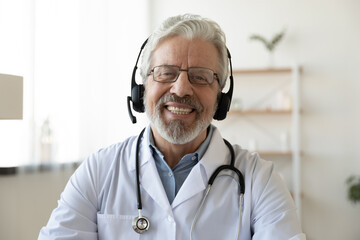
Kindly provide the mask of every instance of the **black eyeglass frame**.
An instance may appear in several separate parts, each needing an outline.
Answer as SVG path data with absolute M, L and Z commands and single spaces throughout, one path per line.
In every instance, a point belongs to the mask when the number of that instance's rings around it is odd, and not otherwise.
M 188 79 L 190 82 L 190 83 L 198 85 L 210 85 L 215 81 L 213 80 L 217 80 L 220 85 L 220 80 L 218 74 L 219 73 L 216 73 L 211 69 L 203 67 L 190 67 L 186 69 L 182 69 L 178 66 L 174 65 L 160 65 L 154 67 L 149 71 L 148 75 L 153 75 L 153 80 L 160 83 L 171 83 L 176 82 L 181 72 L 187 72 Z M 159 68 L 157 67 L 167 67 L 176 68 L 178 69 L 178 73 L 176 77 L 172 80 L 162 81 L 156 80 L 155 77 L 154 72 L 155 68 Z M 207 81 L 203 83 L 195 82 L 192 81 L 192 78 L 190 78 L 189 71 L 191 69 L 202 69 L 209 70 L 212 72 L 213 78 L 211 78 L 212 80 L 212 82 Z

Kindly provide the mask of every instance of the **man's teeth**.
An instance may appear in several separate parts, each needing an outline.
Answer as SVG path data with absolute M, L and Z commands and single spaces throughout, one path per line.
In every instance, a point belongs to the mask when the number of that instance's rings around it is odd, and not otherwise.
M 181 108 L 172 106 L 168 106 L 167 109 L 171 112 L 175 114 L 189 114 L 192 110 L 193 109 L 187 108 Z

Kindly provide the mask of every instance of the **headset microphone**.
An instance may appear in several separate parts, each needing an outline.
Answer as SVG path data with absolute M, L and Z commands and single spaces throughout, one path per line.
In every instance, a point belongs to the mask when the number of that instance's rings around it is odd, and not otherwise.
M 135 124 L 137 121 L 136 117 L 132 114 L 132 113 L 130 105 L 131 97 L 129 96 L 127 97 L 127 101 L 128 113 L 130 118 L 133 124 Z

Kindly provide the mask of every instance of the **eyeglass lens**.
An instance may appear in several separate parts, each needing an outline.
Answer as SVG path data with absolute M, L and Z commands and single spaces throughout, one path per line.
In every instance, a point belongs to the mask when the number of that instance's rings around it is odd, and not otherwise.
M 162 82 L 175 82 L 180 74 L 181 71 L 186 71 L 190 82 L 196 84 L 200 84 L 204 85 L 211 84 L 214 80 L 214 72 L 210 69 L 197 67 L 193 67 L 189 68 L 186 70 L 181 69 L 177 66 L 176 66 L 162 65 L 164 66 L 160 66 L 154 67 L 153 72 L 153 76 L 155 81 Z

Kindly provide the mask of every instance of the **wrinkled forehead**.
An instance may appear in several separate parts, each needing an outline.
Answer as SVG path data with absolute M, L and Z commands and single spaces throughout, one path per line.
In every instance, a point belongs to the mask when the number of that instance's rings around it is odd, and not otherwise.
M 190 39 L 182 36 L 173 36 L 161 40 L 157 45 L 152 54 L 150 61 L 150 66 L 152 67 L 162 65 L 174 65 L 178 66 L 182 68 L 195 67 L 202 67 L 211 69 L 216 72 L 218 71 L 219 67 L 219 54 L 215 46 L 211 42 L 204 40 L 200 38 L 194 38 Z

